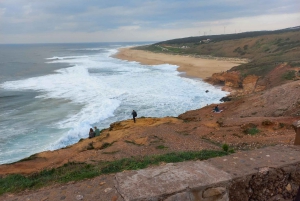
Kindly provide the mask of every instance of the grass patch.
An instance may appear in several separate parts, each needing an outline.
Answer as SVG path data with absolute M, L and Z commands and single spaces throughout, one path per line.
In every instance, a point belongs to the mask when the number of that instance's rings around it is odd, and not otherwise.
M 257 127 L 254 127 L 246 129 L 246 133 L 250 135 L 255 135 L 260 132 L 259 129 L 255 128 Z
M 26 189 L 35 189 L 50 185 L 56 183 L 66 183 L 66 182 L 82 180 L 88 178 L 92 178 L 100 175 L 105 174 L 120 172 L 126 170 L 135 170 L 145 168 L 151 165 L 157 165 L 162 162 L 171 163 L 186 161 L 191 160 L 205 160 L 210 158 L 228 155 L 228 152 L 221 151 L 207 150 L 203 150 L 201 151 L 191 152 L 186 152 L 170 153 L 161 155 L 157 155 L 147 156 L 143 158 L 127 158 L 119 160 L 108 162 L 100 162 L 97 164 L 75 163 L 73 162 L 68 163 L 61 167 L 54 169 L 46 170 L 29 176 L 25 176 L 18 174 L 9 175 L 0 179 L 0 195 L 10 192 L 18 192 L 22 191 Z
M 229 145 L 227 144 L 223 144 L 222 147 L 223 151 L 228 152 L 229 150 Z
M 300 62 L 289 62 L 289 65 L 292 67 L 300 67 Z
M 159 145 L 155 147 L 157 148 L 155 149 L 166 149 L 169 148 L 163 145 Z
M 293 70 L 289 71 L 288 71 L 282 75 L 282 78 L 286 80 L 293 80 L 296 76 L 295 75 L 295 71 Z

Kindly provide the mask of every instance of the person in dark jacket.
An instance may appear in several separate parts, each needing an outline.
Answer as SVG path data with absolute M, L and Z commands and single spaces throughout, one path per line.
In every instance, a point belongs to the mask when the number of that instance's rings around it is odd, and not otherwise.
M 89 133 L 89 138 L 91 138 L 95 137 L 95 133 L 91 127 Z
M 135 117 L 136 118 L 137 117 L 137 113 L 134 109 L 132 112 L 132 113 L 134 124 L 136 121 Z
M 219 105 L 215 106 L 214 111 L 215 112 L 220 112 L 220 110 L 218 106 Z

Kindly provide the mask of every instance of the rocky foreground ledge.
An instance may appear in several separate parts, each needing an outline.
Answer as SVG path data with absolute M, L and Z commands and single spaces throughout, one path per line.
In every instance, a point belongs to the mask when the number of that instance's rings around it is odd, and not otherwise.
M 215 158 L 204 161 L 192 161 L 172 164 L 171 163 L 136 171 L 127 171 L 115 174 L 101 176 L 96 178 L 79 182 L 74 182 L 61 186 L 50 187 L 33 192 L 26 192 L 21 195 L 11 195 L 7 194 L 0 199 L 5 201 L 28 200 L 91 200 L 114 201 L 159 201 L 223 201 L 234 200 L 232 201 L 265 200 L 293 200 L 296 196 L 300 183 L 300 147 L 294 146 L 274 146 L 245 152 L 236 153 L 229 156 Z

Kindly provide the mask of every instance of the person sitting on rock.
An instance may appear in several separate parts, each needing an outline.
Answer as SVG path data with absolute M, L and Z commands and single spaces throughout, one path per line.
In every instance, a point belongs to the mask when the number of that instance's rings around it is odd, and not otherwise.
M 90 128 L 89 135 L 89 139 L 95 137 L 95 133 L 92 128 Z
M 215 106 L 215 109 L 214 107 L 213 112 L 220 112 L 220 110 L 218 106 L 219 105 Z
M 215 106 L 213 110 L 211 111 L 215 113 L 220 113 L 224 110 L 219 109 L 218 105 L 216 106 Z
M 94 129 L 95 129 L 94 133 L 95 131 L 95 136 L 100 136 L 100 131 L 95 125 Z

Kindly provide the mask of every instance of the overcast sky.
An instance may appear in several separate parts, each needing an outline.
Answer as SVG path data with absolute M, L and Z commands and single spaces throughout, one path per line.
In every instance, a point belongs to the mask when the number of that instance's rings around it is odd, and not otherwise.
M 41 43 L 64 42 L 108 42 L 143 41 L 159 41 L 183 37 L 206 35 L 224 34 L 260 30 L 272 30 L 296 26 L 300 26 L 300 0 L 202 0 L 204 1 L 196 0 L 0 0 L 0 43 Z

